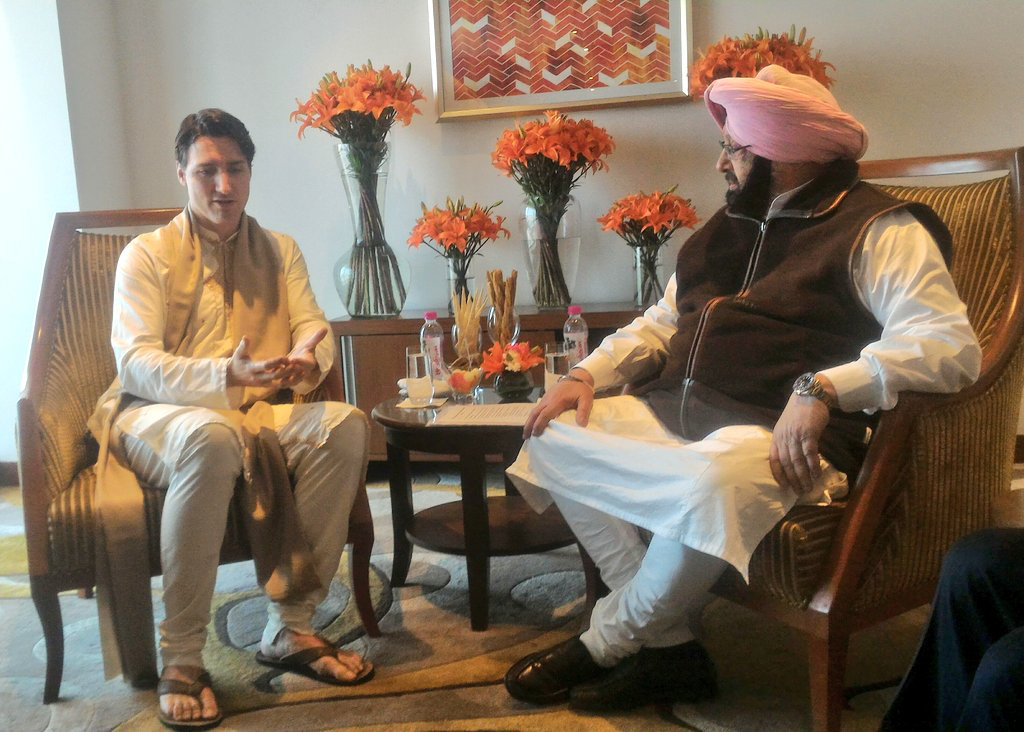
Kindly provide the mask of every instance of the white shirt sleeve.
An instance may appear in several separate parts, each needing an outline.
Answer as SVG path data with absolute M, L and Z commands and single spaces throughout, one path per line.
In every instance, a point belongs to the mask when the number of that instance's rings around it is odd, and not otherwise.
M 605 338 L 595 351 L 579 363 L 578 367 L 587 371 L 594 379 L 596 389 L 618 386 L 638 379 L 658 371 L 663 365 L 667 357 L 669 340 L 676 331 L 678 316 L 676 305 L 676 281 L 673 273 L 665 289 L 664 296 L 633 321 Z
M 900 391 L 913 391 L 947 393 L 954 392 L 975 381 L 980 371 L 981 350 L 956 289 L 933 237 L 910 213 L 900 210 L 884 216 L 870 226 L 852 264 L 853 278 L 861 300 L 882 326 L 881 337 L 863 348 L 858 360 L 821 371 L 835 386 L 840 408 L 846 411 L 889 409 L 896 405 Z
M 301 252 L 295 242 L 290 237 L 274 234 L 281 242 L 282 257 L 285 270 L 285 281 L 288 299 L 291 337 L 293 346 L 321 328 L 327 328 L 328 334 L 316 347 L 314 353 L 319 369 L 293 388 L 296 393 L 304 394 L 316 387 L 333 366 L 335 352 L 333 335 L 322 310 L 318 306 L 309 281 L 308 270 Z
M 227 389 L 226 380 L 228 358 L 204 358 L 172 355 L 164 350 L 165 306 L 165 273 L 162 267 L 144 247 L 133 243 L 126 248 L 119 259 L 115 278 L 111 340 L 120 380 L 125 391 L 152 402 L 223 409 L 236 408 L 242 389 Z

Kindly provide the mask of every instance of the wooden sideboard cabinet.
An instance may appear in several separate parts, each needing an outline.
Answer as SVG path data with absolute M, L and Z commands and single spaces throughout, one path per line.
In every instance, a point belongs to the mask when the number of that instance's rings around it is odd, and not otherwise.
M 397 381 L 405 375 L 405 348 L 417 345 L 425 310 L 407 310 L 397 318 L 377 319 L 358 319 L 344 318 L 331 321 L 333 333 L 339 342 L 346 400 L 369 414 L 378 403 L 397 394 Z M 588 324 L 590 350 L 596 347 L 605 336 L 629 322 L 642 312 L 632 303 L 604 303 L 600 304 L 582 304 L 584 318 Z M 562 327 L 567 316 L 564 311 L 538 311 L 534 306 L 518 308 L 521 326 L 520 339 L 535 345 L 561 340 Z M 370 460 L 386 460 L 386 453 L 383 429 L 371 421 Z M 440 323 L 448 337 L 453 321 L 443 307 L 438 309 Z M 447 357 L 451 358 L 450 338 L 446 338 Z M 485 330 L 485 348 L 488 343 Z

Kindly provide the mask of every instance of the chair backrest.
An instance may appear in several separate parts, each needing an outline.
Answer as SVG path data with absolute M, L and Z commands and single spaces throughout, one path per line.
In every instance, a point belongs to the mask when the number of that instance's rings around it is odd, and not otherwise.
M 884 415 L 856 488 L 844 526 L 862 546 L 846 550 L 862 556 L 864 575 L 856 571 L 846 579 L 859 585 L 855 604 L 860 610 L 912 590 L 926 593 L 937 576 L 943 554 L 958 537 L 989 524 L 993 497 L 1009 488 L 1018 413 L 1024 381 L 1024 208 L 1021 189 L 1024 148 L 973 154 L 862 163 L 861 174 L 866 179 L 886 179 L 883 188 L 898 198 L 927 203 L 941 216 L 953 235 L 952 275 L 983 348 L 982 372 L 975 385 L 952 397 L 903 395 L 897 409 Z M 894 183 L 891 179 L 980 173 L 995 178 L 943 186 Z
M 69 485 L 74 476 L 95 459 L 85 422 L 116 373 L 110 339 L 114 272 L 120 252 L 136 233 L 168 222 L 181 209 L 147 209 L 56 214 L 42 282 L 23 398 L 31 404 L 37 423 L 38 453 L 36 484 L 50 500 Z M 118 229 L 119 233 L 91 233 L 92 231 Z M 22 454 L 22 469 L 27 468 Z M 28 446 L 19 445 L 21 453 Z

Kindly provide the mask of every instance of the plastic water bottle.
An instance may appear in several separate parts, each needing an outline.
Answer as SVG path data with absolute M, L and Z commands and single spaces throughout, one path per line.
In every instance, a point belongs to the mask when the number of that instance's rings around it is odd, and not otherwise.
M 437 313 L 433 311 L 427 311 L 424 317 L 425 321 L 420 331 L 420 340 L 421 350 L 425 354 L 431 378 L 436 381 L 444 381 L 445 366 L 442 355 L 442 347 L 444 332 L 441 326 L 437 321 Z
M 586 322 L 581 316 L 582 310 L 580 306 L 573 305 L 568 307 L 568 317 L 563 326 L 564 343 L 569 355 L 569 368 L 573 367 L 588 355 L 588 328 Z

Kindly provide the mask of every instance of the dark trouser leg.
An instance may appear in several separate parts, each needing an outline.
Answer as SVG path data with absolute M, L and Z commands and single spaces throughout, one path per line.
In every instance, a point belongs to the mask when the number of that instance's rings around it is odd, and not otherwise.
M 1024 722 L 1024 627 L 1012 631 L 994 644 L 984 655 L 975 673 L 958 729 L 963 732 L 975 732 L 1019 729 Z
M 885 719 L 887 729 L 955 730 L 967 706 L 983 658 L 1007 634 L 1024 625 L 1024 529 L 988 529 L 966 537 L 951 548 L 944 562 L 930 620 L 913 663 Z M 986 666 L 986 688 L 994 687 Z

